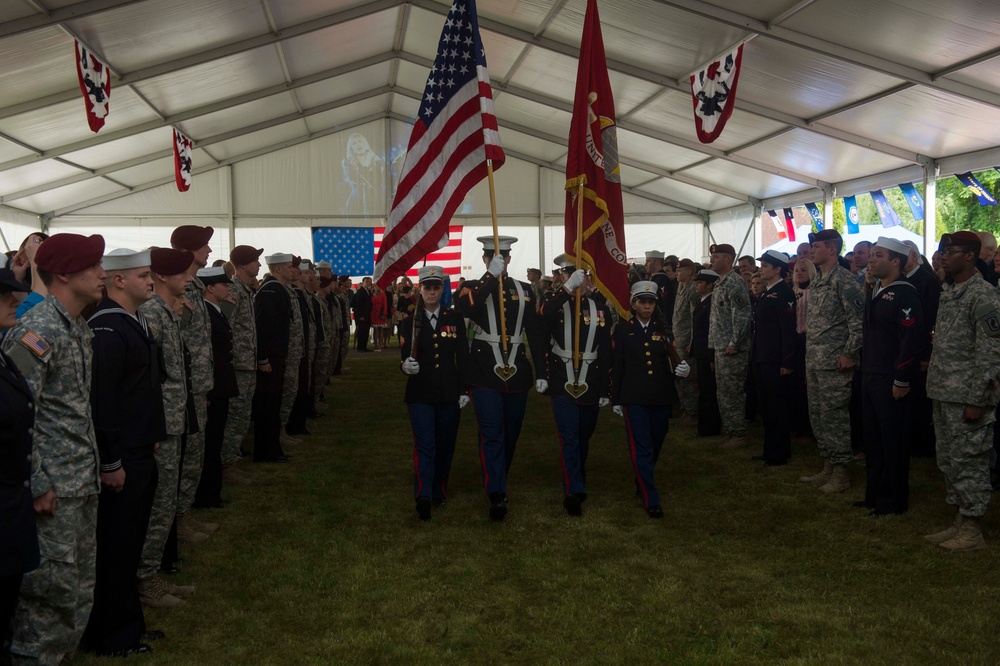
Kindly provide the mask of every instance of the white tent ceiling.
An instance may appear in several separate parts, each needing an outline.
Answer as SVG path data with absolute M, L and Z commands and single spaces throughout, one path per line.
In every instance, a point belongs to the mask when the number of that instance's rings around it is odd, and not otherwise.
M 635 194 L 657 202 L 667 211 L 707 214 L 751 203 L 774 208 L 921 179 L 929 171 L 943 175 L 1000 164 L 1000 2 L 979 0 L 599 0 L 617 110 L 624 183 Z M 438 0 L 2 0 L 0 8 L 0 204 L 47 220 L 171 182 L 170 125 L 176 125 L 195 141 L 196 174 L 243 161 L 376 119 L 408 120 L 415 114 L 449 3 Z M 513 157 L 557 169 L 563 164 L 585 0 L 479 0 L 478 7 L 504 145 Z M 759 35 L 747 43 L 736 110 L 721 138 L 707 147 L 695 138 L 687 74 L 753 33 Z M 87 128 L 73 64 L 74 37 L 102 56 L 114 73 L 110 119 L 98 135 Z

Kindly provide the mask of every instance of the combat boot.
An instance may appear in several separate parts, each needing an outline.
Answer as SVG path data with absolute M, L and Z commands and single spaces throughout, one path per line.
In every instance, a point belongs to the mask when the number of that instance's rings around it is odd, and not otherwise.
M 184 514 L 191 528 L 198 532 L 210 535 L 214 534 L 219 528 L 219 523 L 208 523 L 200 521 L 190 514 Z
M 167 593 L 163 587 L 157 584 L 156 576 L 145 579 L 138 579 L 138 588 L 141 602 L 144 607 L 151 608 L 167 609 L 178 608 L 186 604 L 183 600 Z
M 170 582 L 156 574 L 154 576 L 156 585 L 168 595 L 176 597 L 181 599 L 194 593 L 196 590 L 195 586 L 187 585 L 177 585 Z
M 741 435 L 731 435 L 719 446 L 720 450 L 733 450 L 745 448 L 750 444 L 745 433 Z
M 282 430 L 279 436 L 279 442 L 283 447 L 293 445 L 301 444 L 302 440 L 292 437 Z
M 939 532 L 933 534 L 925 535 L 924 539 L 933 544 L 938 545 L 953 539 L 958 535 L 959 529 L 963 521 L 963 516 L 960 512 L 956 512 L 956 518 L 953 525 Z
M 949 540 L 939 544 L 943 548 L 951 552 L 964 552 L 977 550 L 986 546 L 982 533 L 981 526 L 981 518 L 965 516 L 963 519 L 956 536 Z
M 833 472 L 834 466 L 832 462 L 828 459 L 826 459 L 822 470 L 818 473 L 814 475 L 800 477 L 799 481 L 803 483 L 817 483 L 824 484 L 828 482 Z
M 178 540 L 183 543 L 194 544 L 203 542 L 210 538 L 209 535 L 195 529 L 190 522 L 190 516 L 186 514 L 177 515 L 176 523 L 177 527 L 176 531 Z
M 223 467 L 222 476 L 223 483 L 230 485 L 250 485 L 251 481 L 249 477 L 245 475 L 233 465 L 228 465 Z
M 824 485 L 820 486 L 819 491 L 827 494 L 842 493 L 850 488 L 850 477 L 846 465 L 840 464 L 836 464 L 829 479 Z

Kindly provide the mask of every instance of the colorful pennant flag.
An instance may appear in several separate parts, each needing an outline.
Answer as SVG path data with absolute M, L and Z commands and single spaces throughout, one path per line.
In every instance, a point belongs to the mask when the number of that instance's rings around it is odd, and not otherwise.
M 475 0 L 455 0 L 448 13 L 440 38 L 435 61 L 428 76 L 418 116 L 411 132 L 405 160 L 386 228 L 386 234 L 378 252 L 374 275 L 379 286 L 385 287 L 424 257 L 448 243 L 448 228 L 453 214 L 473 186 L 487 176 L 487 161 L 491 161 L 494 171 L 504 164 L 505 158 L 500 142 L 485 54 L 479 30 Z
M 783 208 L 783 213 L 787 238 L 790 242 L 795 242 L 796 238 L 795 229 L 794 213 L 792 208 Z
M 193 142 L 185 135 L 175 128 L 173 128 L 173 146 L 175 170 L 175 180 L 177 187 L 180 192 L 185 192 L 189 190 L 192 182 L 192 156 Z
M 921 221 L 924 219 L 924 203 L 922 198 L 912 183 L 902 183 L 899 186 L 911 210 L 914 220 Z
M 898 215 L 885 196 L 882 190 L 875 190 L 870 192 L 878 214 L 884 228 L 889 228 L 901 225 L 901 220 Z
M 824 221 L 823 216 L 817 204 L 814 202 L 805 204 L 805 206 L 811 217 L 812 217 L 818 231 L 824 230 Z
M 997 201 L 983 186 L 970 171 L 962 174 L 956 174 L 956 178 L 966 186 L 977 198 L 981 205 L 997 205 Z
M 566 174 L 565 251 L 577 264 L 590 267 L 592 281 L 624 318 L 629 316 L 629 290 L 620 169 L 618 154 L 615 112 L 596 0 L 588 0 L 580 53 L 573 114 L 570 127 Z M 576 257 L 578 205 L 583 207 L 582 238 L 580 242 L 580 257 Z M 578 202 L 579 186 L 583 185 L 583 199 Z
M 741 68 L 744 44 L 742 43 L 731 52 L 710 63 L 706 67 L 694 74 L 690 78 L 697 136 L 702 143 L 711 143 L 719 137 L 732 113 L 735 105 L 737 87 Z
M 777 213 L 773 209 L 765 212 L 773 225 L 777 234 L 777 238 L 780 240 L 788 238 L 783 224 L 779 222 Z
M 106 65 L 86 47 L 74 40 L 78 79 L 81 92 L 84 98 L 88 124 L 91 130 L 96 133 L 104 126 L 109 110 L 109 106 L 111 90 L 111 74 Z
M 859 213 L 855 196 L 845 196 L 844 199 L 846 225 L 848 234 L 855 234 L 859 233 Z

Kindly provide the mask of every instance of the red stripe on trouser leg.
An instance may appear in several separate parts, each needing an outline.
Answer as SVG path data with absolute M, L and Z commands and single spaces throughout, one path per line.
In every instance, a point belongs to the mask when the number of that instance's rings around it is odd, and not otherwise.
M 638 469 L 637 462 L 634 438 L 628 414 L 628 410 L 623 404 L 623 414 L 626 426 L 627 434 L 629 442 L 631 458 L 636 479 L 643 497 L 643 505 L 648 508 L 648 494 Z
M 419 460 L 419 455 L 417 449 L 415 445 L 413 454 L 414 462 L 414 468 L 418 486 L 415 498 L 418 498 L 422 496 L 423 486 L 421 477 L 420 473 Z

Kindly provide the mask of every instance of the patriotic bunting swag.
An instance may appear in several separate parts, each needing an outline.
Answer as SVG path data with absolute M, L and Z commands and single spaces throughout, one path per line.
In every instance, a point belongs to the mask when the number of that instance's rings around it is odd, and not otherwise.
M 447 244 L 451 217 L 470 189 L 487 175 L 487 160 L 491 160 L 494 171 L 504 163 L 505 156 L 500 144 L 485 54 L 479 31 L 474 0 L 454 0 L 440 37 L 437 55 L 427 80 L 421 105 L 410 137 L 405 161 L 382 243 L 379 249 L 374 274 L 378 285 L 384 287 L 403 274 L 425 256 Z
M 173 132 L 174 139 L 173 146 L 175 169 L 175 179 L 178 190 L 184 192 L 189 191 L 192 180 L 192 153 L 193 143 L 188 137 L 175 128 Z
M 787 239 L 787 233 L 782 223 L 778 221 L 778 216 L 775 210 L 768 210 L 767 214 L 772 223 L 773 224 L 779 240 L 783 239 Z
M 106 65 L 86 47 L 75 40 L 75 52 L 79 85 L 85 102 L 87 120 L 91 130 L 96 133 L 104 126 L 109 109 L 111 86 L 110 73 Z
M 588 0 L 577 77 L 573 116 L 571 120 L 566 173 L 565 251 L 576 265 L 589 267 L 592 281 L 623 317 L 629 317 L 629 292 L 620 171 L 618 156 L 615 113 L 596 1 Z M 582 236 L 577 249 L 578 205 L 582 205 Z M 578 201 L 581 184 L 584 198 Z
M 740 44 L 735 50 L 710 63 L 706 67 L 690 77 L 697 136 L 702 143 L 711 143 L 720 136 L 734 108 L 737 88 L 742 61 L 744 44 Z

